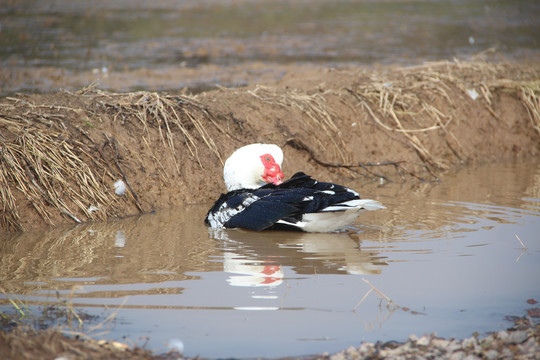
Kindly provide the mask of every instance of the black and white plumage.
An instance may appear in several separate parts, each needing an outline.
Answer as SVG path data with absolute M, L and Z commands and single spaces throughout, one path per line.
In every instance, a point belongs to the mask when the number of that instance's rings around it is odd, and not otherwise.
M 331 232 L 345 230 L 357 217 L 361 212 L 385 208 L 379 202 L 367 199 L 361 199 L 358 193 L 346 187 L 332 183 L 320 182 L 301 172 L 295 174 L 288 180 L 282 183 L 281 163 L 283 156 L 280 148 L 275 145 L 259 144 L 252 144 L 238 150 L 226 161 L 224 176 L 229 192 L 221 195 L 209 211 L 205 220 L 206 224 L 214 228 L 242 228 L 252 230 L 297 230 L 309 232 Z M 262 178 L 270 182 L 258 187 L 252 179 Z M 269 158 L 279 160 L 264 163 Z M 230 174 L 242 174 L 242 176 L 235 176 Z M 235 168 L 242 169 L 235 172 Z

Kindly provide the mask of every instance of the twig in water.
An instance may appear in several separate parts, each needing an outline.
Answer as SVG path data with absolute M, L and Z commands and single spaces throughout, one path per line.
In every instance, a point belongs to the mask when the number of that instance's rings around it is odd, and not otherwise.
M 0 287 L 0 291 L 4 294 L 9 301 L 15 308 L 18 311 L 22 318 L 26 317 L 27 315 L 22 308 L 23 307 L 29 308 L 28 307 L 28 306 L 22 303 L 22 301 L 15 295 L 14 294 L 8 295 L 4 288 Z M 16 301 L 11 298 L 15 296 Z
M 520 243 L 523 249 L 523 250 L 527 250 L 527 248 L 521 240 L 517 234 L 515 234 L 515 235 L 517 239 Z
M 357 309 L 363 302 L 367 297 L 373 290 L 374 289 L 370 288 L 363 297 L 355 306 L 353 309 L 353 311 L 354 313 Z
M 370 286 L 380 297 L 385 299 L 389 304 L 393 304 L 393 301 L 386 295 L 376 288 L 367 280 L 363 278 L 362 280 Z
M 527 250 L 527 248 L 521 240 L 517 234 L 515 234 L 515 235 L 517 239 L 520 243 L 522 247 L 520 255 L 516 258 L 515 262 L 517 263 L 519 260 Z
M 118 307 L 102 321 L 98 324 L 89 328 L 88 333 L 94 332 L 94 331 L 102 329 L 106 324 L 110 323 L 116 318 L 118 313 L 120 309 L 122 309 L 129 299 L 129 297 L 126 297 Z
M 363 278 L 362 279 L 363 281 L 370 286 L 370 288 L 362 298 L 355 306 L 353 309 L 353 312 L 357 311 L 356 310 L 362 303 L 373 290 L 380 298 L 381 298 L 387 301 L 388 305 L 388 308 L 391 309 L 391 308 L 395 309 L 399 308 L 399 305 L 398 305 L 392 301 L 389 297 L 375 287 L 367 280 Z
M 56 290 L 56 296 L 59 302 L 64 304 L 66 307 L 66 320 L 70 328 L 72 328 L 73 322 L 73 316 L 78 320 L 78 327 L 80 328 L 83 326 L 83 322 L 75 310 L 73 304 L 73 296 L 76 291 L 82 289 L 83 286 L 77 285 L 72 287 L 69 297 L 69 301 L 61 298 L 60 293 Z

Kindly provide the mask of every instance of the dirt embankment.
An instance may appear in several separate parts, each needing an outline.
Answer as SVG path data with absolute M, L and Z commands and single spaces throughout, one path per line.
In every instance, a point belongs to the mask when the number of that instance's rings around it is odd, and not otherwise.
M 277 83 L 211 91 L 192 96 L 145 92 L 127 93 L 103 92 L 93 88 L 39 95 L 19 95 L 0 99 L 0 230 L 19 230 L 70 222 L 84 222 L 125 216 L 186 203 L 211 202 L 225 190 L 221 176 L 223 160 L 236 148 L 252 142 L 276 143 L 284 148 L 286 176 L 301 170 L 323 180 L 337 181 L 344 176 L 380 181 L 436 181 L 448 170 L 467 163 L 492 161 L 506 158 L 538 156 L 540 152 L 540 67 L 532 65 L 439 62 L 411 68 L 328 70 L 295 69 Z M 116 195 L 113 183 L 122 179 L 127 186 L 125 196 Z

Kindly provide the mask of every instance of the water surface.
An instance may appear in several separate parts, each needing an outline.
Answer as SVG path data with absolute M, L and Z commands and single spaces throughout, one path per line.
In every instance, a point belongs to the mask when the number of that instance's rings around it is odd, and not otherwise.
M 56 0 L 52 1 L 13 0 L 0 7 L 0 66 L 7 71 L 0 79 L 11 82 L 25 81 L 5 88 L 32 91 L 47 91 L 48 82 L 24 78 L 24 69 L 32 69 L 37 77 L 48 74 L 37 69 L 58 69 L 62 71 L 49 74 L 49 82 L 54 83 L 56 77 L 69 77 L 61 87 L 70 86 L 70 78 L 81 72 L 93 70 L 102 77 L 112 73 L 138 69 L 153 69 L 161 77 L 173 68 L 199 68 L 203 65 L 214 65 L 197 79 L 201 85 L 213 86 L 223 78 L 219 73 L 234 72 L 237 79 L 242 70 L 232 65 L 257 63 L 270 64 L 317 64 L 325 66 L 388 64 L 409 65 L 431 60 L 466 58 L 493 48 L 504 58 L 518 60 L 539 58 L 540 3 L 535 0 L 464 1 L 410 0 L 376 1 L 367 0 L 265 1 L 246 0 L 226 1 L 207 0 L 197 1 L 177 1 L 163 0 L 147 2 L 122 0 L 90 1 Z M 147 89 L 152 85 L 159 90 L 159 85 L 144 79 L 144 73 L 129 74 L 140 78 L 136 84 Z M 257 76 L 258 69 L 250 67 L 245 76 L 249 79 Z M 177 78 L 175 89 L 180 89 L 187 84 L 185 79 Z M 236 86 L 241 84 L 220 81 L 221 85 Z
M 528 307 L 527 299 L 540 299 L 540 162 L 491 165 L 465 169 L 443 178 L 442 184 L 391 184 L 381 187 L 352 181 L 349 185 L 383 202 L 388 209 L 363 215 L 346 234 L 308 234 L 284 232 L 253 232 L 238 230 L 210 230 L 201 222 L 210 204 L 196 205 L 118 221 L 0 237 L 2 286 L 11 296 L 25 303 L 39 317 L 47 304 L 70 304 L 78 314 L 90 315 L 83 329 L 73 328 L 98 338 L 103 337 L 146 346 L 156 351 L 166 351 L 171 344 L 183 344 L 186 356 L 219 357 L 273 357 L 335 352 L 364 341 L 404 340 L 411 334 L 436 333 L 441 336 L 463 338 L 477 331 L 483 334 L 510 326 L 504 316 L 522 315 Z M 1 311 L 11 308 L 3 296 Z M 515 236 L 522 240 L 525 250 Z

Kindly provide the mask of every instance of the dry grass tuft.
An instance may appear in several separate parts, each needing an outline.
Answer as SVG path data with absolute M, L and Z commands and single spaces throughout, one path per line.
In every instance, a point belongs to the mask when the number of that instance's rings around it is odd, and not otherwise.
M 5 141 L 0 151 L 0 189 L 2 204 L 2 212 L 0 216 L 0 226 L 14 230 L 20 230 L 15 189 L 23 195 L 47 224 L 53 225 L 50 214 L 52 207 L 77 222 L 83 222 L 75 215 L 77 207 L 91 220 L 104 220 L 108 217 L 118 215 L 119 206 L 118 201 L 110 191 L 103 184 L 103 177 L 114 178 L 106 165 L 92 154 L 90 149 L 82 143 L 67 137 L 62 133 L 37 127 L 26 127 L 24 123 L 9 120 L 0 116 L 0 125 L 15 137 L 12 141 Z M 99 168 L 104 170 L 102 174 L 95 173 L 88 164 L 95 161 Z M 95 206 L 100 211 L 93 211 L 91 206 Z
M 365 84 L 358 84 L 348 91 L 354 95 L 376 124 L 386 131 L 404 137 L 406 141 L 416 152 L 420 158 L 426 165 L 428 170 L 446 170 L 448 165 L 433 156 L 418 134 L 442 130 L 446 137 L 450 139 L 456 148 L 454 152 L 459 154 L 462 150 L 459 141 L 448 127 L 452 121 L 452 117 L 444 113 L 432 99 L 425 97 L 426 93 L 434 94 L 439 99 L 443 99 L 448 103 L 452 104 L 453 100 L 448 94 L 449 90 L 448 79 L 438 72 L 426 69 L 418 69 L 414 70 L 404 70 L 399 78 L 390 80 L 385 78 L 372 78 L 372 82 Z
M 540 91 L 536 91 L 532 88 L 522 86 L 520 89 L 520 96 L 522 101 L 528 112 L 531 123 L 534 129 L 540 134 Z
M 466 101 L 480 101 L 494 118 L 499 118 L 492 106 L 493 91 L 503 88 L 517 93 L 528 112 L 534 128 L 540 132 L 540 102 L 537 89 L 530 88 L 531 84 L 518 81 L 498 78 L 499 69 L 497 65 L 475 62 L 451 62 L 443 61 L 410 68 L 402 68 L 400 76 L 389 79 L 378 73 L 372 74 L 370 82 L 356 85 L 347 89 L 354 96 L 376 124 L 383 130 L 405 138 L 406 142 L 414 149 L 433 177 L 437 170 L 445 170 L 449 167 L 444 161 L 433 156 L 418 134 L 435 132 L 442 133 L 445 141 L 455 156 L 462 162 L 467 162 L 469 155 L 460 141 L 452 131 L 450 126 L 456 121 L 450 113 L 445 113 L 442 109 L 450 109 L 459 106 L 466 106 Z M 458 98 L 450 96 L 456 88 L 462 95 Z
M 135 119 L 140 122 L 147 136 L 149 127 L 155 127 L 159 132 L 160 138 L 164 147 L 168 148 L 175 159 L 178 172 L 180 172 L 178 157 L 175 148 L 175 130 L 179 131 L 191 156 L 196 157 L 202 169 L 197 149 L 199 145 L 197 139 L 190 131 L 193 127 L 205 145 L 223 162 L 222 158 L 214 141 L 208 132 L 204 121 L 207 120 L 225 134 L 206 109 L 192 98 L 187 96 L 175 96 L 163 95 L 153 92 L 139 92 L 123 94 L 115 93 L 109 93 L 97 91 L 96 99 L 105 107 L 113 111 L 115 121 L 120 121 L 123 125 L 127 119 Z
M 90 87 L 68 95 L 84 100 L 86 105 L 64 106 L 37 104 L 18 98 L 7 98 L 8 102 L 0 105 L 0 211 L 0 228 L 14 231 L 23 230 L 18 207 L 22 199 L 26 199 L 36 211 L 46 224 L 53 225 L 54 214 L 60 213 L 78 223 L 88 220 L 100 220 L 125 215 L 126 204 L 133 199 L 141 213 L 143 209 L 123 167 L 119 150 L 123 147 L 115 137 L 91 130 L 104 114 L 109 114 L 122 125 L 129 121 L 134 126 L 151 153 L 160 149 L 151 149 L 151 133 L 158 133 L 164 150 L 170 152 L 179 175 L 180 165 L 178 149 L 186 148 L 202 169 L 199 153 L 201 144 L 207 147 L 224 163 L 217 147 L 207 128 L 209 124 L 225 134 L 212 115 L 192 98 L 185 96 L 171 96 L 148 92 L 140 92 L 123 94 L 103 92 Z M 129 189 L 128 197 L 121 198 L 115 194 L 111 184 L 122 178 Z M 164 176 L 168 178 L 165 168 L 161 166 Z M 102 136 L 106 138 L 105 142 L 99 140 Z
M 297 109 L 303 113 L 309 121 L 306 124 L 310 129 L 320 148 L 326 148 L 327 141 L 330 141 L 338 158 L 342 161 L 348 160 L 345 153 L 346 146 L 339 128 L 334 120 L 336 116 L 332 110 L 327 104 L 325 93 L 321 93 L 307 94 L 306 92 L 296 89 L 290 90 L 283 92 L 268 86 L 257 85 L 255 89 L 247 92 L 259 100 L 289 108 Z

